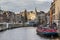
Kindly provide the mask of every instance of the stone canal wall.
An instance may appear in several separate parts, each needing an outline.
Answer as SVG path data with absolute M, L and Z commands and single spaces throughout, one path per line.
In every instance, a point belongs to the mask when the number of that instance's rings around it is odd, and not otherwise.
M 10 29 L 14 28 L 21 27 L 24 25 L 19 23 L 20 24 L 15 23 L 17 24 L 11 23 L 0 23 L 0 31 L 7 30 L 5 29 Z
M 18 23 L 0 23 L 0 31 L 6 30 L 7 29 L 11 29 L 21 27 L 28 27 L 30 25 Z

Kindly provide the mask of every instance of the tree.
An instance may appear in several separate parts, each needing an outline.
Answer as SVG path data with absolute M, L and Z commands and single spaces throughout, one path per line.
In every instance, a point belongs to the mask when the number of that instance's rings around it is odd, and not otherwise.
M 24 17 L 25 21 L 26 23 L 27 21 L 27 10 L 25 8 L 24 15 L 25 19 Z

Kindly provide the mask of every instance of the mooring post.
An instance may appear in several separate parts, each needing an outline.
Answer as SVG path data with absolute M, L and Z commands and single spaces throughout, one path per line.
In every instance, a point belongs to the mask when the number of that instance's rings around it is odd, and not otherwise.
M 6 23 L 6 24 L 7 29 L 9 24 L 7 23 Z

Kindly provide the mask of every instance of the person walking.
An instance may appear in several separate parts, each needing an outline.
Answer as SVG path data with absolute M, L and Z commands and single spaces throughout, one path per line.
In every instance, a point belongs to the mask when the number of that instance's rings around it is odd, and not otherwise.
M 53 23 L 52 26 L 54 29 L 57 29 L 57 24 L 55 23 Z

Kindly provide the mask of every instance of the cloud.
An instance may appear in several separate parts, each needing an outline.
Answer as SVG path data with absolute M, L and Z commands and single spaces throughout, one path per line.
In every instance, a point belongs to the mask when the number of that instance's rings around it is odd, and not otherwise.
M 36 6 L 38 10 L 43 10 L 44 11 L 48 10 L 50 6 L 51 0 L 47 1 L 49 0 L 42 1 L 44 0 L 1 0 L 0 3 L 1 9 L 6 10 L 15 11 L 13 12 L 18 12 L 25 9 L 30 10 L 34 10 L 34 9 Z
M 39 1 L 46 1 L 49 2 L 54 0 L 36 0 Z

